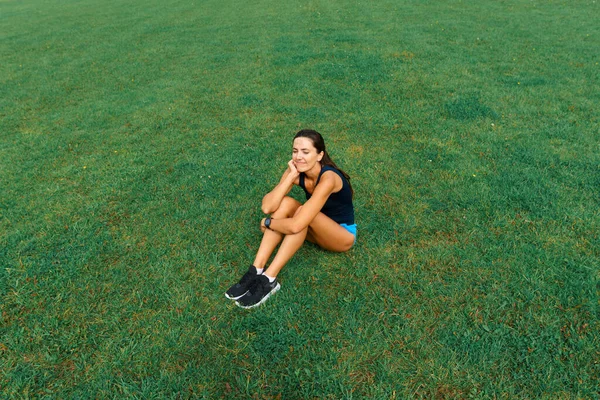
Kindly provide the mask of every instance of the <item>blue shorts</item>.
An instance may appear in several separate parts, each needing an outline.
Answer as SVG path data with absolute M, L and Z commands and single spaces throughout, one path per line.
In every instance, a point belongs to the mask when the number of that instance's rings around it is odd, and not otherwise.
M 343 223 L 341 223 L 340 226 L 341 226 L 354 235 L 356 241 L 357 231 L 357 225 L 355 224 L 350 225 Z

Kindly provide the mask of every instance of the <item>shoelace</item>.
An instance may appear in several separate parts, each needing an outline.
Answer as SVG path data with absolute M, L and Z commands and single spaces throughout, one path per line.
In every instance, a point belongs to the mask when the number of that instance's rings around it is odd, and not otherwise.
M 263 278 L 262 280 L 260 275 L 255 280 L 251 282 L 250 286 L 248 287 L 248 291 L 252 294 L 258 293 L 257 292 L 257 290 L 264 291 L 264 286 L 262 283 L 263 280 L 266 279 L 268 280 L 268 278 L 262 277 Z
M 247 272 L 242 278 L 240 281 L 240 284 L 244 284 L 249 281 L 256 278 L 257 275 L 252 274 L 251 272 Z

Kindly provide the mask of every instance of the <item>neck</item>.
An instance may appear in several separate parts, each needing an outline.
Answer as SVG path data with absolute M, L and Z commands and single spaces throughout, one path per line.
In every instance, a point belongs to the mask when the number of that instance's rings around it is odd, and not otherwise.
M 314 167 L 309 170 L 305 172 L 305 176 L 309 178 L 311 180 L 315 180 L 317 179 L 322 168 L 320 162 L 317 162 Z

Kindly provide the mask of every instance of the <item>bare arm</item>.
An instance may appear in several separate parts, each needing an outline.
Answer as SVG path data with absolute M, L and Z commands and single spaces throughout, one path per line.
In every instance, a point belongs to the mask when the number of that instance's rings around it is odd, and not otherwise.
M 263 197 L 261 209 L 262 209 L 263 213 L 268 214 L 272 213 L 278 209 L 283 199 L 290 191 L 298 178 L 299 174 L 291 159 L 288 163 L 288 167 L 282 176 L 277 186 Z
M 277 219 L 272 219 L 270 226 L 271 229 L 284 234 L 294 234 L 299 232 L 306 228 L 318 214 L 327 200 L 338 184 L 339 176 L 332 172 L 330 173 L 327 172 L 323 174 L 319 183 L 315 188 L 311 198 L 304 204 L 298 213 L 293 218 Z

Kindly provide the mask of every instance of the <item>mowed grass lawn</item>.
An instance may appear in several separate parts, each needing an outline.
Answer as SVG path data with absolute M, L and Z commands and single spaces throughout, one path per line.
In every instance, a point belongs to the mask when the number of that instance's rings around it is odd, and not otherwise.
M 0 398 L 253 398 L 260 399 L 357 398 L 598 398 L 600 376 L 600 171 L 599 122 L 600 2 L 576 0 L 382 1 L 304 0 L 300 1 L 6 0 L 0 2 Z M 222 295 L 251 263 L 260 240 L 260 199 L 278 180 L 291 156 L 291 137 L 300 127 L 322 131 L 333 159 L 352 176 L 359 236 L 355 247 L 346 254 L 332 254 L 306 244 L 281 273 L 282 291 L 253 312 L 240 309 Z

